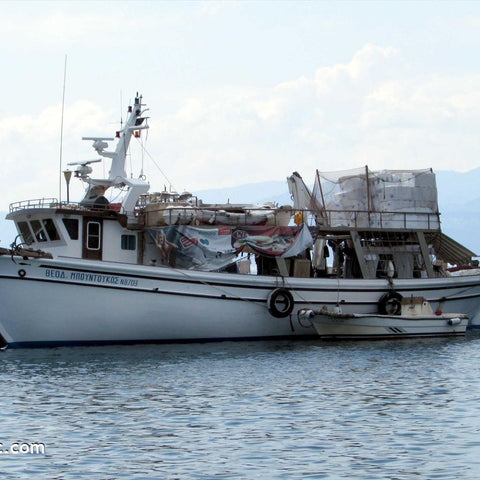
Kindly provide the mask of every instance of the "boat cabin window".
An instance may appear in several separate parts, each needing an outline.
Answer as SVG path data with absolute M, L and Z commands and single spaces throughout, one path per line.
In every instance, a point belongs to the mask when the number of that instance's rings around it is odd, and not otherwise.
M 21 235 L 23 239 L 23 242 L 27 244 L 31 244 L 33 241 L 33 236 L 30 230 L 28 223 L 26 221 L 22 221 L 17 223 Z
M 91 221 L 87 223 L 87 250 L 100 250 L 101 246 L 100 244 L 101 234 L 101 225 L 99 222 Z
M 48 237 L 51 240 L 49 241 L 60 240 L 57 230 L 52 219 L 48 218 L 47 219 L 43 219 L 43 225 L 47 233 Z
M 35 239 L 39 242 L 44 242 L 48 240 L 47 236 L 39 220 L 32 220 L 31 219 L 30 224 L 34 233 Z
M 124 250 L 135 250 L 136 248 L 136 236 L 134 235 L 121 235 L 121 249 Z
M 74 240 L 78 240 L 79 236 L 79 223 L 78 219 L 69 218 L 65 218 L 63 219 L 62 220 L 64 225 L 70 237 L 70 239 Z

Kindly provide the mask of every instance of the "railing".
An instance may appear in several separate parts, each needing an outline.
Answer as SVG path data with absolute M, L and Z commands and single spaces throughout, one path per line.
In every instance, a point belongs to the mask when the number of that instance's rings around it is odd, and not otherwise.
M 395 230 L 399 229 L 422 230 L 432 230 L 436 231 L 440 230 L 440 213 L 409 211 L 375 211 L 347 210 L 339 211 L 327 210 L 319 214 L 319 212 L 309 212 L 309 217 L 311 225 L 322 226 L 333 228 L 382 229 Z
M 16 202 L 9 204 L 9 211 L 12 212 L 27 209 L 50 208 L 54 205 L 59 205 L 58 199 L 54 198 L 43 198 L 39 199 L 33 199 Z
M 349 210 L 337 211 L 332 210 L 320 212 L 309 210 L 299 210 L 275 208 L 270 209 L 260 208 L 246 208 L 242 211 L 227 211 L 223 208 L 207 207 L 203 208 L 195 207 L 169 206 L 165 208 L 139 210 L 137 216 L 142 218 L 145 226 L 154 226 L 187 224 L 206 225 L 223 225 L 236 226 L 262 224 L 282 226 L 306 223 L 309 226 L 333 231 L 337 230 L 356 229 L 375 230 L 379 229 L 388 230 L 409 230 L 440 231 L 439 213 L 424 212 L 374 211 L 359 211 Z
M 120 210 L 118 204 L 100 205 L 101 206 L 89 205 L 82 205 L 77 202 L 64 202 L 66 201 L 59 202 L 57 198 L 50 198 L 32 199 L 11 203 L 9 206 L 10 213 L 23 210 L 32 209 L 49 209 L 53 208 L 58 209 L 64 209 L 88 211 L 95 211 L 99 212 L 110 211 L 112 210 L 118 213 Z
M 352 228 L 357 229 L 397 229 L 440 230 L 440 214 L 431 212 L 399 211 L 378 211 L 356 210 L 324 210 L 320 212 L 317 210 L 292 210 L 292 217 L 296 219 L 298 215 L 308 226 L 336 230 L 343 230 Z
M 309 226 L 334 230 L 356 229 L 413 230 L 440 231 L 440 213 L 426 212 L 376 211 L 354 210 L 325 210 L 321 212 L 310 210 L 297 210 L 285 208 L 246 208 L 242 211 L 227 211 L 223 208 L 211 207 L 181 207 L 170 206 L 161 208 L 148 210 L 144 208 L 137 208 L 134 215 L 146 226 L 184 224 L 225 225 L 238 226 L 250 224 L 289 225 L 305 223 Z M 96 208 L 92 206 L 83 206 L 77 203 L 60 202 L 55 198 L 40 198 L 11 203 L 8 211 L 13 212 L 28 209 L 55 208 L 90 210 L 111 210 L 118 211 L 117 205 L 104 206 Z

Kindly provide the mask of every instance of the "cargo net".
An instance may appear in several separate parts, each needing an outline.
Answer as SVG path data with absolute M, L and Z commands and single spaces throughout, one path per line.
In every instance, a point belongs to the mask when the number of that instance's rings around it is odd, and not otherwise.
M 355 169 L 333 172 L 321 172 L 317 170 L 312 199 L 312 208 L 317 214 L 317 224 L 333 227 L 384 228 L 392 229 L 405 228 L 428 230 L 439 230 L 439 220 L 436 182 L 435 175 L 431 169 L 419 170 L 386 170 L 374 171 L 364 167 Z

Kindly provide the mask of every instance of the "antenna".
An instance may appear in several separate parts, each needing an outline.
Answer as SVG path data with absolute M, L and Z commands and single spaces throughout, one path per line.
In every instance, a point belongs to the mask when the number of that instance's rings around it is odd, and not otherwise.
M 123 128 L 123 93 L 121 89 L 120 91 L 120 130 L 124 129 Z
M 63 90 L 62 100 L 61 123 L 60 141 L 59 170 L 59 201 L 61 204 L 62 198 L 62 165 L 63 143 L 63 135 L 64 115 L 65 93 L 66 82 L 67 60 L 67 55 L 65 55 L 64 71 Z

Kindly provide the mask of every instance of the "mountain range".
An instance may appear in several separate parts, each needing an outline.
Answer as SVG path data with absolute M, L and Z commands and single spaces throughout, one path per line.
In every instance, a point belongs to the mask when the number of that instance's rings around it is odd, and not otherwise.
M 476 253 L 480 255 L 480 168 L 463 173 L 454 171 L 436 171 L 439 209 L 441 213 L 441 220 L 443 232 Z M 265 202 L 274 202 L 280 205 L 292 204 L 286 181 L 272 181 L 247 184 L 226 188 L 198 191 L 194 194 L 207 203 L 246 203 L 261 204 Z M 12 242 L 16 234 L 13 222 L 4 220 L 6 213 L 0 211 L 0 245 L 6 247 Z M 307 185 L 312 186 L 309 178 L 303 178 Z

